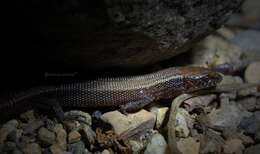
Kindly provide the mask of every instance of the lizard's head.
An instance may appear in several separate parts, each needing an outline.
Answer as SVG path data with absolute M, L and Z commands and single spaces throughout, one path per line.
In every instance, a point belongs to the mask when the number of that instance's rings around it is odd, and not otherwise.
M 209 69 L 200 67 L 185 67 L 181 69 L 180 70 L 181 74 L 185 75 L 183 79 L 185 91 L 190 92 L 190 91 L 194 91 L 202 89 L 206 89 L 209 88 L 214 87 L 222 80 L 222 76 L 218 73 Z

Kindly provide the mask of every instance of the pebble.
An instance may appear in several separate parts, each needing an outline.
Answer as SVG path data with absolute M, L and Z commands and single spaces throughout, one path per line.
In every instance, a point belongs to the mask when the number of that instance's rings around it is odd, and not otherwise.
M 200 151 L 200 154 L 216 153 L 218 152 L 216 151 L 220 151 L 217 143 L 212 141 L 207 141 L 209 142 L 205 143 L 205 145 L 203 145 Z
M 224 139 L 219 135 L 222 135 L 214 131 L 210 130 L 208 131 L 204 134 L 201 136 L 200 143 L 201 144 L 200 149 L 200 154 L 219 153 L 221 153 L 223 145 L 224 145 Z
M 74 143 L 80 141 L 81 137 L 81 134 L 77 131 L 73 131 L 69 133 L 68 138 L 68 143 Z
M 221 82 L 219 83 L 220 85 L 233 84 L 242 84 L 243 82 L 242 78 L 238 76 L 236 76 L 224 75 Z
M 260 142 L 260 129 L 256 132 L 255 137 L 256 142 Z
M 157 133 L 159 134 L 155 134 L 153 135 L 151 140 L 150 143 L 149 142 L 144 152 L 144 154 L 165 154 L 167 151 L 167 144 L 164 138 L 161 134 Z
M 256 20 L 260 18 L 260 14 L 259 7 L 260 9 L 260 4 L 258 0 L 248 0 L 244 2 L 242 6 L 242 10 L 244 15 L 249 18 L 256 19 Z
M 38 134 L 39 139 L 44 143 L 42 144 L 51 145 L 55 142 L 56 137 L 54 132 L 52 132 L 47 129 L 43 127 L 39 129 Z
M 93 144 L 95 143 L 95 139 L 96 135 L 94 131 L 92 130 L 90 126 L 86 125 L 84 125 L 83 129 L 82 127 L 84 137 L 87 139 L 88 143 Z
M 255 135 L 260 129 L 260 111 L 256 111 L 252 116 L 243 118 L 241 121 L 239 125 L 239 129 L 240 128 L 244 130 L 246 134 L 251 134 Z
M 85 154 L 92 154 L 89 150 L 85 148 L 84 153 Z
M 102 151 L 101 154 L 112 154 L 109 152 L 110 151 L 106 149 Z
M 135 113 L 131 113 L 126 116 L 118 111 L 116 111 L 108 112 L 102 115 L 101 118 L 103 121 L 109 123 L 113 128 L 116 134 L 122 138 L 127 138 L 131 137 L 140 133 L 143 133 L 149 130 L 153 129 L 153 128 L 155 124 L 156 118 L 154 114 L 142 109 L 142 110 L 139 111 Z
M 239 104 L 245 109 L 249 111 L 251 111 L 255 110 L 256 106 L 256 100 L 257 102 L 256 97 L 245 97 L 247 98 L 242 98 L 237 101 L 238 105 Z
M 53 130 L 55 132 L 56 136 L 56 142 L 63 151 L 65 151 L 67 146 L 67 133 L 61 124 L 56 124 Z
M 260 144 L 256 144 L 258 145 L 251 146 L 245 149 L 244 154 L 259 154 L 260 150 Z
M 194 109 L 203 108 L 207 107 L 211 102 L 217 98 L 216 95 L 212 94 L 211 95 L 207 95 L 195 97 L 184 101 L 184 106 L 186 110 L 190 112 L 194 110 Z
M 129 140 L 129 144 L 132 150 L 133 154 L 137 154 L 142 153 L 140 152 L 144 149 L 144 145 L 143 142 L 138 141 L 134 140 Z
M 252 86 L 254 87 L 250 87 L 244 88 L 242 89 L 237 92 L 238 96 L 244 97 L 249 96 L 259 96 L 258 87 L 256 86 Z
M 7 140 L 11 141 L 16 142 L 21 138 L 23 131 L 22 129 L 17 129 L 13 131 L 8 134 L 7 139 Z
M 71 144 L 69 144 L 68 149 L 68 151 L 72 153 L 73 154 L 84 154 L 85 150 L 85 144 L 81 141 Z
M 35 143 L 30 143 L 32 144 L 27 144 L 22 151 L 26 154 L 41 154 L 42 153 L 41 146 L 40 148 L 39 144 Z
M 245 148 L 243 145 L 241 140 L 237 139 L 232 139 L 225 141 L 225 143 L 223 149 L 224 147 L 224 153 L 227 154 L 243 154 L 243 151 Z
M 36 130 L 43 126 L 44 124 L 43 120 L 37 119 L 39 120 L 32 121 L 27 124 L 26 125 L 24 129 L 24 133 L 27 134 L 34 134 Z
M 182 154 L 199 154 L 200 144 L 200 142 L 196 142 L 196 140 L 194 138 L 190 137 L 188 138 L 180 138 L 179 142 L 178 140 L 177 143 L 177 147 Z
M 246 69 L 245 74 L 245 76 L 244 74 L 246 82 L 251 83 L 260 83 L 260 61 L 255 62 L 250 64 L 249 65 Z M 260 56 L 260 52 L 259 50 L 259 54 Z
M 156 116 L 156 123 L 155 127 L 158 129 L 161 128 L 162 124 L 163 125 L 165 121 L 166 114 L 169 109 L 168 107 L 161 107 L 153 106 L 150 110 L 150 112 L 154 113 Z
M 246 111 L 242 111 L 236 104 L 236 102 L 231 102 L 227 104 L 221 104 L 221 107 L 218 109 L 214 110 L 210 113 L 208 115 L 209 121 L 212 127 L 219 128 L 223 128 L 221 129 L 228 128 L 236 128 L 239 124 L 243 117 L 248 117 L 251 115 L 250 113 Z
M 239 137 L 242 141 L 244 143 L 242 144 L 246 146 L 254 144 L 256 142 L 249 136 L 247 136 L 243 134 L 240 134 Z
M 81 124 L 77 121 L 73 120 L 74 121 L 69 120 L 65 120 L 64 123 L 64 127 L 65 125 L 66 130 L 70 131 L 77 130 L 81 128 Z
M 234 139 L 238 139 L 242 141 L 243 145 L 248 146 L 254 144 L 254 140 L 249 136 L 247 136 L 242 133 L 237 132 L 237 130 L 227 129 L 222 132 L 222 136 L 228 140 Z
M 36 120 L 36 119 L 35 115 L 34 110 L 30 110 L 20 115 L 20 118 L 26 121 L 27 122 L 31 122 L 35 120 Z
M 248 64 L 254 61 L 259 61 L 260 59 L 260 46 L 259 48 L 260 40 L 260 32 L 255 30 L 244 30 L 246 31 L 242 31 L 236 34 L 234 38 L 230 40 L 230 42 L 238 47 L 242 50 L 243 56 L 243 60 L 245 64 Z M 257 3 L 259 3 L 258 1 Z
M 65 115 L 66 118 L 78 118 L 75 120 L 79 120 L 79 122 L 83 122 L 83 123 L 88 125 L 91 126 L 92 124 L 92 120 L 91 116 L 87 113 L 82 111 L 73 110 L 73 111 L 66 112 Z
M 12 153 L 13 154 L 23 154 L 23 152 L 17 149 L 14 149 Z
M 236 92 L 227 92 L 229 93 L 224 93 L 220 94 L 220 98 L 221 104 L 229 104 L 229 101 L 232 100 L 236 99 L 237 97 L 237 96 Z
M 64 152 L 64 151 L 58 144 L 54 144 L 49 147 L 51 148 L 49 148 L 51 153 L 54 154 L 63 154 Z
M 3 125 L 0 129 L 0 144 L 4 144 L 4 142 L 7 138 L 10 133 L 17 130 L 18 122 L 17 120 L 11 120 L 9 121 Z
M 195 46 L 192 52 L 191 58 L 192 64 L 195 64 L 205 66 L 208 64 L 211 66 L 214 66 L 220 64 L 233 64 L 235 68 L 239 68 L 243 66 L 243 62 L 241 58 L 242 56 L 242 52 L 240 48 L 232 44 L 220 37 L 214 36 L 212 35 L 207 37 L 202 41 Z
M 192 119 L 187 111 L 181 108 L 179 109 L 178 109 L 176 117 L 176 125 L 175 127 L 176 131 L 176 135 L 179 137 L 188 137 L 190 133 L 189 127 L 190 129 L 193 126 L 194 120 Z
M 260 98 L 257 98 L 256 105 L 256 110 L 260 110 Z
M 13 151 L 13 149 L 16 149 L 16 143 L 8 141 L 7 141 L 4 146 L 4 151 L 11 152 L 9 151 Z

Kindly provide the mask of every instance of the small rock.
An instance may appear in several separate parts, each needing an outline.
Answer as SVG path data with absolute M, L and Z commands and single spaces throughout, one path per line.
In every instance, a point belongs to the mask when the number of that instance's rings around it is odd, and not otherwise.
M 24 129 L 24 134 L 34 134 L 35 131 L 44 125 L 44 122 L 41 120 L 34 120 L 36 121 L 32 121 L 27 124 Z
M 247 136 L 243 134 L 240 134 L 239 137 L 242 141 L 244 143 L 242 144 L 246 146 L 254 144 L 256 142 L 249 136 Z
M 29 135 L 31 136 L 27 136 L 23 135 L 21 138 L 21 143 L 28 144 L 36 142 L 36 140 L 35 136 Z
M 117 111 L 108 112 L 102 115 L 101 118 L 103 121 L 109 123 L 113 128 L 116 134 L 122 138 L 127 138 L 133 136 L 142 132 L 146 132 L 148 130 L 153 129 L 156 119 L 155 115 L 151 113 L 144 110 L 140 110 L 139 112 L 135 113 L 128 114 L 127 116 Z
M 239 68 L 239 67 L 243 66 L 243 62 L 241 58 L 242 52 L 240 48 L 219 37 L 211 35 L 206 38 L 195 46 L 192 52 L 191 59 L 193 64 L 195 64 L 205 66 L 208 64 L 211 66 L 214 66 L 220 64 L 233 64 L 235 68 Z
M 245 109 L 249 111 L 253 111 L 256 107 L 256 97 L 247 97 L 245 98 L 240 99 L 236 102 L 239 104 Z
M 244 154 L 259 154 L 260 148 L 260 144 L 258 144 L 253 146 L 252 146 L 245 149 Z
M 222 135 L 217 132 L 209 129 L 206 133 L 201 136 L 200 143 L 201 144 L 200 147 L 200 154 L 217 153 L 222 153 L 222 148 L 224 144 L 224 139 L 219 135 Z
M 22 151 L 18 150 L 19 149 L 14 149 L 12 154 L 23 154 Z
M 39 129 L 38 134 L 39 139 L 45 144 L 48 145 L 52 145 L 55 141 L 55 137 L 56 139 L 55 133 L 54 133 L 43 127 Z
M 66 120 L 62 123 L 64 123 L 64 126 L 68 132 L 69 131 L 77 130 L 81 129 L 81 125 L 78 121 L 72 120 L 74 121 L 68 120 Z
M 14 131 L 16 131 L 18 124 L 19 124 L 17 120 L 11 120 L 9 121 L 3 125 L 0 129 L 0 144 L 4 144 L 4 142 L 7 138 L 10 133 Z
M 64 152 L 64 151 L 58 144 L 54 144 L 50 146 L 50 151 L 54 154 L 63 154 Z
M 259 142 L 260 140 L 260 129 L 256 132 L 255 137 L 256 142 Z
M 80 141 L 81 137 L 80 133 L 77 131 L 73 131 L 69 133 L 68 138 L 68 142 L 70 143 L 74 143 Z
M 256 105 L 256 110 L 260 110 L 260 98 L 257 98 Z
M 41 147 L 36 143 L 30 143 L 32 144 L 28 144 L 23 148 L 23 152 L 26 154 L 41 154 L 42 152 Z
M 200 108 L 204 108 L 208 106 L 215 98 L 216 100 L 216 95 L 212 94 L 211 95 L 207 95 L 195 97 L 184 101 L 184 105 L 186 110 L 189 111 L 189 112 L 194 110 L 195 109 Z
M 151 143 L 148 143 L 146 150 L 145 149 L 144 154 L 165 154 L 167 150 L 167 144 L 164 138 L 161 134 L 154 134 L 150 142 Z
M 222 82 L 221 80 L 220 85 L 233 84 L 242 84 L 243 82 L 244 81 L 240 78 L 242 77 L 236 76 L 225 75 L 224 77 L 223 75 Z
M 8 142 L 10 141 L 6 142 L 4 147 L 4 151 L 10 152 L 14 150 L 15 148 L 16 150 L 16 143 L 12 142 Z
M 92 119 L 90 115 L 88 113 L 80 111 L 70 111 L 65 113 L 65 117 L 70 118 L 76 118 L 74 117 L 78 118 L 79 122 L 82 122 L 90 126 L 92 125 Z
M 36 118 L 33 110 L 30 110 L 20 115 L 20 118 L 26 121 L 26 122 L 30 122 L 36 120 Z
M 199 154 L 200 142 L 196 142 L 196 140 L 191 137 L 187 138 L 182 138 L 178 141 L 177 142 L 177 146 L 179 150 L 182 154 Z
M 252 63 L 246 68 L 245 74 L 245 78 L 246 82 L 251 83 L 260 83 L 260 61 Z M 260 51 L 259 54 L 260 56 Z
M 208 113 L 209 122 L 210 122 L 212 127 L 219 128 L 223 128 L 221 129 L 228 128 L 236 128 L 239 124 L 242 119 L 242 118 L 251 116 L 250 115 L 250 113 L 246 111 L 242 111 L 236 104 L 235 102 L 231 102 L 228 104 L 221 104 L 221 106 L 219 109 L 215 110 L 213 110 L 209 115 Z
M 137 154 L 141 153 L 141 152 L 144 148 L 144 144 L 142 142 L 133 140 L 131 140 L 130 139 L 129 144 L 132 150 L 133 154 Z
M 94 131 L 92 130 L 90 126 L 86 125 L 84 125 L 83 130 L 84 137 L 86 137 L 87 141 L 89 142 L 87 143 L 94 144 L 95 142 L 95 137 L 96 135 Z
M 221 103 L 228 104 L 229 104 L 229 100 L 233 100 L 237 98 L 237 96 L 236 92 L 230 92 L 228 93 L 224 93 L 220 94 Z
M 69 144 L 68 149 L 68 151 L 72 153 L 73 154 L 84 154 L 85 150 L 85 144 L 81 141 L 71 144 Z
M 247 136 L 242 133 L 237 132 L 237 130 L 235 130 L 227 129 L 223 131 L 222 134 L 224 137 L 225 138 L 229 140 L 234 139 L 238 139 L 242 141 L 243 145 L 248 146 L 254 144 L 254 140 L 249 136 Z
M 227 154 L 243 154 L 244 147 L 241 140 L 237 139 L 229 139 L 231 140 L 227 140 L 225 143 L 223 149 L 224 147 L 224 153 Z
M 110 154 L 109 150 L 106 149 L 102 151 L 101 154 Z
M 212 141 L 208 141 L 202 148 L 201 147 L 200 154 L 204 154 L 213 153 L 219 153 L 216 151 L 221 151 L 218 149 L 220 149 L 216 143 Z
M 57 124 L 54 128 L 53 131 L 55 132 L 56 136 L 56 142 L 64 152 L 66 150 L 67 142 L 67 133 L 61 124 Z
M 258 88 L 257 86 L 253 86 L 255 87 L 250 87 L 242 89 L 237 92 L 238 96 L 244 97 L 249 96 L 258 96 L 259 95 Z
M 254 61 L 259 61 L 260 59 L 260 46 L 259 48 L 260 40 L 260 32 L 255 30 L 244 30 L 242 31 L 237 33 L 234 38 L 230 40 L 231 43 L 239 47 L 242 51 L 243 56 L 243 60 L 245 64 L 248 64 Z M 256 2 L 259 4 L 259 1 Z M 252 24 L 249 26 L 253 26 Z M 249 21 L 245 22 L 248 23 L 248 22 Z M 251 0 L 246 0 L 249 1 Z
M 85 148 L 84 153 L 85 154 L 92 154 L 89 150 Z
M 255 112 L 252 116 L 248 117 L 244 117 L 241 121 L 239 125 L 239 128 L 243 129 L 246 134 L 248 134 L 255 135 L 260 129 L 260 111 Z
M 175 126 L 176 131 L 176 135 L 179 137 L 188 137 L 190 133 L 189 127 L 190 128 L 192 128 L 194 121 L 190 116 L 188 112 L 185 110 L 181 108 L 179 109 L 178 109 L 176 117 L 176 128 Z
M 162 125 L 164 121 L 166 114 L 169 109 L 168 107 L 157 107 L 155 106 L 151 108 L 150 111 L 156 115 L 156 128 L 159 129 Z
M 17 130 L 10 132 L 7 137 L 7 140 L 11 141 L 16 142 L 21 138 L 22 134 L 23 131 L 21 129 L 17 129 Z

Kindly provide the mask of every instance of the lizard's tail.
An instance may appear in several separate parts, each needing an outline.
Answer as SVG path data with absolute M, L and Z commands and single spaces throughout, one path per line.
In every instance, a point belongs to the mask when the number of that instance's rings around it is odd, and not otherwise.
M 34 101 L 33 99 L 36 98 L 44 96 L 56 95 L 55 90 L 56 92 L 56 88 L 54 87 L 34 87 L 36 88 L 31 88 L 26 90 L 14 93 L 11 93 L 7 96 L 1 98 L 0 103 L 0 109 L 1 119 L 2 119 L 6 117 L 6 114 L 8 118 L 10 114 L 11 115 L 12 115 L 16 113 L 21 113 L 21 111 L 24 111 L 33 107 Z

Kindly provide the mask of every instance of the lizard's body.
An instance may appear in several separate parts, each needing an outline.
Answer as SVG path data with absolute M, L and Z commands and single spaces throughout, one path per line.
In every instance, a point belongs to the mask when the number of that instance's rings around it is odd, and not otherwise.
M 217 73 L 206 68 L 194 67 L 176 67 L 174 68 L 170 68 L 146 75 L 129 77 L 113 78 L 105 78 L 92 81 L 77 83 L 66 84 L 58 86 L 34 88 L 19 94 L 14 95 L 6 102 L 0 104 L 0 111 L 5 112 L 9 108 L 14 108 L 17 104 L 29 99 L 37 97 L 55 98 L 62 106 L 75 107 L 94 107 L 117 106 L 123 106 L 126 111 L 136 110 L 137 108 L 141 108 L 155 100 L 162 99 L 167 99 L 175 96 L 181 93 L 191 92 L 207 88 L 214 87 L 221 80 L 221 76 Z

